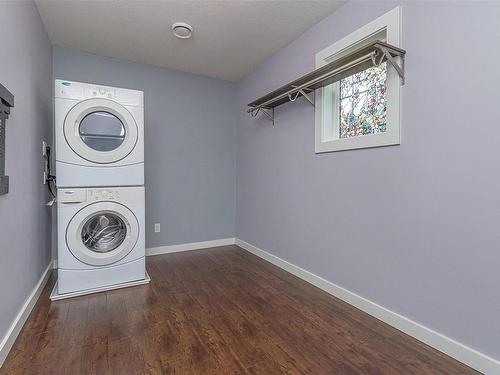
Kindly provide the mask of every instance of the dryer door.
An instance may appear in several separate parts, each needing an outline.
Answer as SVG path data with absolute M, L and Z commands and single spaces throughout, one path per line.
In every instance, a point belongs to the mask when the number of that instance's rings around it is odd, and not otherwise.
M 139 224 L 134 214 L 126 207 L 118 203 L 112 202 L 97 202 L 85 207 L 76 213 L 68 225 L 66 232 L 66 240 L 68 247 L 73 255 L 82 262 L 91 265 L 101 266 L 108 265 L 115 263 L 127 256 L 132 250 L 137 242 L 139 233 Z
M 126 157 L 135 147 L 138 137 L 138 130 L 136 122 L 130 112 L 123 106 L 109 99 L 96 98 L 87 100 L 77 103 L 68 113 L 64 122 L 64 135 L 67 143 L 76 154 L 89 161 L 100 164 L 107 164 L 116 162 Z

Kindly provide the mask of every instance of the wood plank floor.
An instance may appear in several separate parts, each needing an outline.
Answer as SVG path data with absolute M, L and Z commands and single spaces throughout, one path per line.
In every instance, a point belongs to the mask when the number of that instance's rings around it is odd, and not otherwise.
M 477 374 L 473 370 L 245 251 L 237 247 L 229 246 L 219 248 L 148 257 L 147 266 L 152 279 L 151 284 L 50 303 L 48 297 L 54 281 L 50 281 L 30 316 L 0 372 L 4 374 L 262 374 L 448 374 Z

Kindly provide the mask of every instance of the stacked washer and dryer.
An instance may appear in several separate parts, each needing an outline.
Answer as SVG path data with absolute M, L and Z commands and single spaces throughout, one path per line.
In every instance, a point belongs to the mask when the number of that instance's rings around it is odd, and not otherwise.
M 55 80 L 55 127 L 57 195 L 58 269 L 58 281 L 51 296 L 52 300 L 116 288 L 146 283 L 150 280 L 145 269 L 145 236 L 144 232 L 145 216 L 144 177 L 144 121 L 143 92 L 139 91 L 84 83 Z

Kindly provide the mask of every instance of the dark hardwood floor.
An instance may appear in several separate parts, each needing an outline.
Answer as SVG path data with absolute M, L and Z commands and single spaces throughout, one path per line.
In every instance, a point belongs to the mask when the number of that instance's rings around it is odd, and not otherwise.
M 4 374 L 262 374 L 477 374 L 473 370 L 245 251 L 229 246 L 219 248 L 148 257 L 147 266 L 152 279 L 151 284 L 55 302 L 48 299 L 54 280 L 50 281 L 30 316 L 0 372 Z

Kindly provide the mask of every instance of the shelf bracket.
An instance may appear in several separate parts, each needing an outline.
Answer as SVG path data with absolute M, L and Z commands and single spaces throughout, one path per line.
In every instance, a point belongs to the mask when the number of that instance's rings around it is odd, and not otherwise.
M 253 109 L 252 109 L 250 113 L 252 117 L 256 117 L 261 111 L 270 121 L 271 119 L 273 126 L 275 125 L 274 118 L 274 108 L 269 109 L 261 108 L 263 107 L 258 107 Z
M 312 99 L 312 95 L 309 94 L 315 91 L 314 90 L 307 88 L 302 88 L 297 91 L 294 96 L 290 92 L 288 95 L 290 101 L 295 101 L 299 95 L 300 93 L 314 108 L 314 100 Z M 297 88 L 297 86 L 293 86 L 291 87 Z M 305 92 L 308 91 L 309 93 Z
M 387 60 L 396 70 L 401 80 L 401 84 L 404 85 L 405 81 L 404 66 L 404 57 L 402 57 L 401 64 L 402 65 L 399 65 L 390 53 L 386 47 L 380 46 L 380 50 L 382 51 L 382 55 L 378 63 L 376 61 L 376 53 L 372 53 L 372 62 L 376 65 L 378 66 L 383 61 L 384 57 L 385 56 Z

